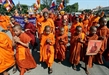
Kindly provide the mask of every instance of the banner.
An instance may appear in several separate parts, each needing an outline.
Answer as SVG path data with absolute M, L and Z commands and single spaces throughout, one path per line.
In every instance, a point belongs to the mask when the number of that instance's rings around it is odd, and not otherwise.
M 14 15 L 15 20 L 24 28 L 25 22 L 24 21 L 24 17 L 15 17 Z M 29 22 L 30 22 L 34 25 L 36 26 L 36 18 L 28 18 Z
M 90 40 L 88 43 L 88 45 L 86 55 L 96 55 L 99 51 L 101 47 L 102 43 L 102 41 L 98 40 Z

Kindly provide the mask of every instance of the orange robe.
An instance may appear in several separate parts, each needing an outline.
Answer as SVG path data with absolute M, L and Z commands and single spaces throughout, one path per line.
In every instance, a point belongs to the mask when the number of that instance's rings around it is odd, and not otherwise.
M 65 34 L 68 35 L 69 29 L 68 30 L 68 25 L 64 25 L 66 26 L 59 26 L 59 28 L 58 29 L 63 27 L 64 29 Z
M 91 14 L 89 16 L 89 21 L 91 21 L 91 20 L 94 16 L 95 15 Z
M 75 21 L 72 25 L 70 31 L 72 35 L 74 33 L 77 26 L 81 26 L 83 29 L 83 23 L 82 25 L 79 21 L 77 24 Z
M 80 37 L 83 41 L 85 37 L 85 34 L 84 33 L 80 33 L 78 36 L 75 32 L 73 35 L 72 33 L 70 44 L 71 44 L 70 53 L 70 63 L 73 64 L 78 65 L 80 61 L 81 53 L 83 45 L 79 42 L 77 41 Z
M 109 37 L 109 28 L 108 30 L 107 26 L 102 27 L 98 28 L 97 34 L 99 37 L 101 36 L 105 37 L 103 41 L 102 39 L 102 44 L 101 48 L 99 52 L 96 56 L 96 60 L 99 64 L 103 64 L 102 55 L 107 48 L 107 40 Z M 101 40 L 100 38 L 98 39 Z
M 55 59 L 60 59 L 58 60 L 63 61 L 65 59 L 66 55 L 64 54 L 66 54 L 66 50 L 68 41 L 68 37 L 65 33 L 64 35 L 58 35 L 56 38 L 55 51 Z M 60 41 L 61 40 L 63 41 Z
M 49 18 L 51 18 L 54 22 L 56 18 L 54 14 L 52 13 L 49 14 Z
M 31 69 L 36 67 L 36 63 L 33 58 L 30 52 L 30 49 L 26 47 L 22 46 L 22 45 L 17 43 L 16 48 L 16 62 L 20 71 L 20 75 L 25 75 L 23 74 L 27 71 L 25 70 Z M 29 43 L 31 39 L 26 33 L 21 33 L 19 37 L 20 38 L 20 42 L 21 41 L 24 43 Z
M 38 23 L 40 23 L 41 25 L 41 23 L 44 19 L 44 17 L 42 16 L 37 18 L 37 26 L 36 27 L 40 36 L 41 33 L 41 27 Z
M 0 73 L 1 73 L 10 68 L 15 64 L 14 53 L 12 46 L 12 41 L 10 39 L 5 33 L 1 32 L 0 33 Z
M 80 14 L 79 17 L 80 19 L 81 17 L 84 21 L 85 15 L 84 14 Z
M 46 62 L 47 66 L 50 67 L 51 67 L 54 61 L 54 49 L 55 39 L 53 38 L 55 38 L 53 33 L 48 34 L 50 35 L 45 35 L 43 32 L 41 39 L 40 46 L 40 61 L 45 62 Z M 51 43 L 49 44 L 46 43 L 46 40 L 49 39 L 51 40 Z
M 100 17 L 95 16 L 95 17 L 92 18 L 89 24 L 89 27 L 94 26 L 96 26 L 98 24 Z
M 45 22 L 45 20 L 41 22 L 41 33 L 43 33 L 45 26 L 49 25 L 51 28 L 51 32 L 55 32 L 55 28 L 54 23 L 52 19 L 48 18 Z
M 4 16 L 6 21 L 6 26 L 8 27 L 10 23 L 10 17 L 6 15 Z
M 5 16 L 1 15 L 0 18 L 0 26 L 5 30 L 7 30 L 7 25 L 6 27 L 7 23 L 6 25 L 6 20 Z
M 87 65 L 88 65 L 91 69 L 94 61 L 94 57 L 96 56 L 92 55 L 88 55 L 87 57 L 86 52 L 88 44 L 88 41 L 91 40 L 98 40 L 98 36 L 99 35 L 95 34 L 92 36 L 90 35 L 86 36 L 85 42 L 86 40 L 85 44 L 86 43 L 84 46 L 83 52 L 82 50 L 84 56 L 85 56 L 84 60 Z
M 68 35 L 69 30 L 67 25 L 64 26 L 65 32 L 65 34 Z
M 89 20 L 83 20 L 83 31 L 85 34 L 88 30 Z

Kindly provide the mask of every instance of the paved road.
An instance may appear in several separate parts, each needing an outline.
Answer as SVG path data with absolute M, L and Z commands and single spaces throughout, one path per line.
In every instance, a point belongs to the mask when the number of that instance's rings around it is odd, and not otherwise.
M 53 67 L 53 73 L 50 75 L 86 75 L 85 70 L 84 71 L 85 64 L 82 62 L 80 62 L 80 65 L 78 67 L 78 71 L 73 70 L 70 63 L 69 62 L 69 57 L 68 59 L 69 55 L 69 49 L 68 47 L 67 56 L 66 60 L 61 63 L 63 64 L 59 64 L 56 62 L 54 62 Z M 40 63 L 39 60 L 39 51 L 35 52 L 34 50 L 32 53 L 32 54 L 37 63 L 37 68 L 36 68 L 30 71 L 32 72 L 28 73 L 25 73 L 25 75 L 49 75 L 48 72 L 48 71 L 47 67 L 45 63 Z M 104 62 L 104 65 L 102 65 L 94 64 L 93 68 L 90 69 L 89 72 L 90 70 L 90 75 L 109 75 L 109 68 L 107 68 L 107 65 L 109 67 L 109 62 Z M 10 75 L 19 75 L 19 71 L 18 71 L 14 74 L 12 74 L 12 69 L 9 71 Z M 9 32 L 8 35 L 10 36 Z

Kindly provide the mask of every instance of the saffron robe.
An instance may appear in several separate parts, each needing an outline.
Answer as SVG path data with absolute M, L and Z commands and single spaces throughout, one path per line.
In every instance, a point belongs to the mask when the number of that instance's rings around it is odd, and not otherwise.
M 54 50 L 55 38 L 53 33 L 48 34 L 50 35 L 45 35 L 45 33 L 43 33 L 41 37 L 40 48 L 40 62 L 43 61 L 41 62 L 46 62 L 47 66 L 50 67 L 51 67 L 54 61 Z M 50 45 L 49 43 L 48 45 L 46 41 L 48 40 L 46 39 L 50 39 L 51 41 Z

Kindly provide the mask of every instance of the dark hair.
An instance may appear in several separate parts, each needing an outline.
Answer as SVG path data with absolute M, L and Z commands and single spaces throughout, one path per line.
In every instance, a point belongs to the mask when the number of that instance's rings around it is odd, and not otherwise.
M 97 28 L 96 26 L 92 26 L 91 25 L 90 30 L 93 30 L 94 28 L 98 29 Z
M 80 25 L 76 27 L 76 30 L 78 30 L 78 28 L 82 28 Z
M 101 17 L 99 20 L 99 24 L 103 19 L 107 19 L 105 17 Z
M 48 12 L 43 12 L 43 15 L 48 14 Z
M 45 25 L 44 31 L 48 28 L 52 28 L 48 25 L 46 27 Z

